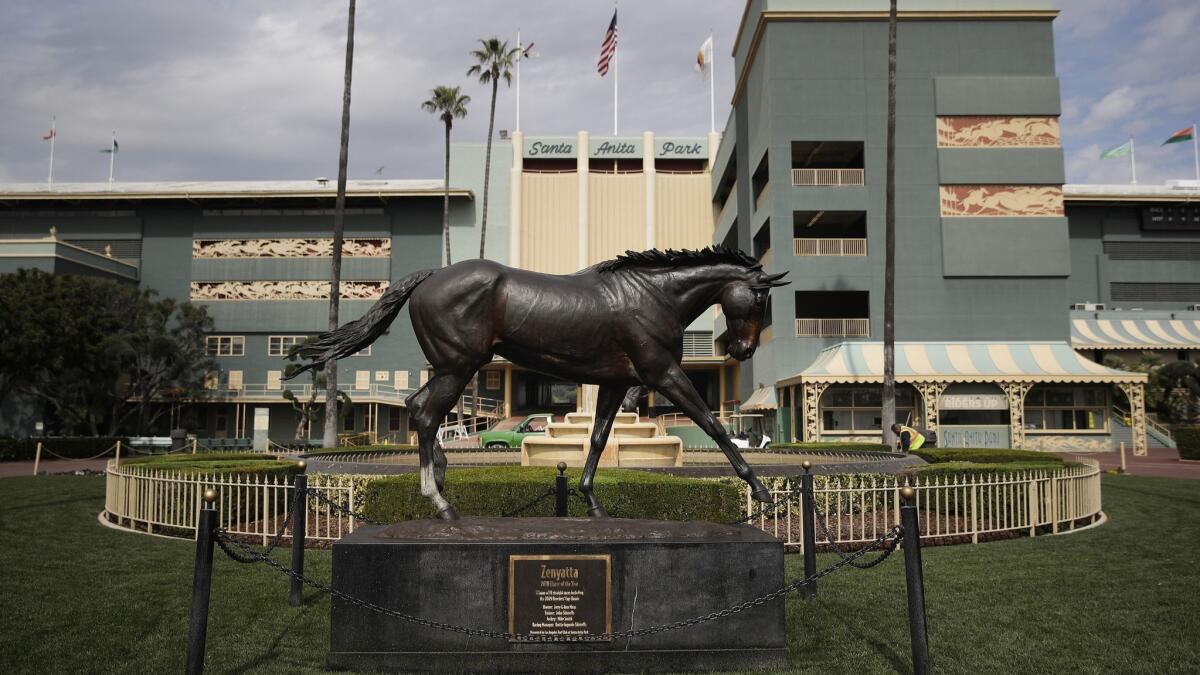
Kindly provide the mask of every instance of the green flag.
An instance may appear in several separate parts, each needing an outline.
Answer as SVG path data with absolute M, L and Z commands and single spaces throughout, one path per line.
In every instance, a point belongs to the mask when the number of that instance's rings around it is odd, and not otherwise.
M 1109 149 L 1102 152 L 1099 157 L 1101 160 L 1121 157 L 1130 155 L 1132 150 L 1132 141 L 1127 141 L 1127 142 Z
M 119 150 L 119 146 L 116 140 L 114 139 L 111 147 L 98 150 L 100 153 L 113 154 L 117 153 Z

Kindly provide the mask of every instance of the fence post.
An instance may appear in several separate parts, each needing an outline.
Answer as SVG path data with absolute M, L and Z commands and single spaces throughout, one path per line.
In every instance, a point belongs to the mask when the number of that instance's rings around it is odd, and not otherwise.
M 1057 474 L 1052 473 L 1050 477 L 1049 487 L 1050 497 L 1050 512 L 1052 520 L 1052 533 L 1057 534 L 1059 531 L 1060 510 L 1059 506 L 1058 483 L 1058 479 Z
M 900 491 L 903 502 L 901 509 L 901 522 L 903 530 L 904 552 L 910 633 L 914 675 L 926 675 L 931 672 L 927 631 L 927 625 L 920 544 L 920 535 L 918 511 L 915 500 L 916 492 L 913 488 L 905 486 Z
M 197 452 L 198 439 L 194 438 L 192 440 L 192 449 L 191 454 L 196 454 Z
M 35 462 L 33 470 L 33 475 L 36 477 L 38 474 L 41 454 L 43 445 L 41 441 L 39 441 L 36 446 L 35 457 Z
M 292 521 L 292 552 L 291 567 L 296 575 L 302 575 L 304 564 L 304 547 L 306 531 L 307 492 L 307 476 L 303 472 L 305 468 L 305 461 L 300 463 L 301 472 L 295 476 L 295 492 L 291 517 Z M 298 576 L 292 576 L 289 599 L 289 604 L 293 606 L 300 606 L 303 600 L 302 595 L 303 586 Z
M 1038 517 L 1038 488 L 1036 478 L 1028 481 L 1028 504 L 1029 526 L 1029 535 L 1032 537 L 1036 536 L 1036 532 Z
M 1125 441 L 1120 441 L 1120 465 L 1121 473 L 1123 474 L 1127 472 L 1126 457 L 1125 449 L 1126 451 Z
M 215 490 L 209 489 L 202 494 L 205 505 L 201 510 L 199 516 L 191 608 L 189 618 L 189 625 L 186 672 L 190 675 L 198 675 L 203 672 L 211 584 L 214 537 L 216 526 L 216 511 L 212 508 L 216 495 Z
M 121 443 L 121 439 L 117 439 L 115 447 L 115 467 L 119 468 L 120 461 Z
M 566 517 L 568 514 L 568 482 L 565 473 L 567 466 L 565 462 L 559 462 L 556 467 L 559 473 L 556 477 L 555 488 L 556 503 L 555 510 L 556 517 Z
M 802 513 L 803 549 L 805 577 L 810 577 L 816 573 L 815 503 L 813 487 L 814 483 L 811 471 L 812 463 L 806 459 L 801 465 L 805 472 L 802 478 Z M 804 585 L 805 596 L 810 599 L 815 598 L 817 594 L 816 581 Z

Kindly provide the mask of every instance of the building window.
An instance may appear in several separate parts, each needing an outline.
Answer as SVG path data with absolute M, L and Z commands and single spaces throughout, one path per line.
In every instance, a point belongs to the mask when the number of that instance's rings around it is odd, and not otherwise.
M 308 336 L 300 335 L 293 335 L 289 336 L 269 336 L 268 341 L 268 356 L 287 356 L 291 349 L 295 346 L 301 344 L 306 340 Z
M 365 390 L 370 388 L 370 380 L 371 372 L 367 370 L 359 370 L 355 372 L 355 380 L 354 389 L 359 390 Z
M 359 351 L 352 354 L 352 357 L 367 357 L 371 356 L 372 352 L 372 345 L 368 345 L 367 347 Z
M 390 432 L 400 432 L 401 430 L 402 415 L 403 413 L 401 408 L 395 407 L 391 407 L 387 409 L 388 411 L 388 417 L 387 430 Z
M 228 371 L 228 388 L 231 390 L 240 390 L 243 386 L 243 371 L 239 370 Z
M 796 332 L 797 337 L 870 337 L 869 296 L 868 291 L 796 291 L 795 296 Z
M 861 257 L 867 255 L 867 228 L 865 211 L 793 211 L 793 253 L 797 256 L 834 256 L 841 257 L 850 256 Z
M 868 387 L 831 387 L 821 398 L 822 420 L 822 432 L 827 433 L 863 433 L 872 434 L 881 433 L 882 388 L 877 386 Z M 896 422 L 912 425 L 916 422 L 915 390 L 907 386 L 896 386 Z
M 492 370 L 490 371 L 486 371 L 486 381 L 485 385 L 488 390 L 498 390 L 502 387 L 501 378 L 502 373 L 499 371 Z
M 794 186 L 861 186 L 865 184 L 864 166 L 864 146 L 863 142 L 827 141 L 796 141 L 791 144 L 792 156 L 792 182 Z
M 1024 420 L 1026 430 L 1051 432 L 1062 431 L 1083 431 L 1104 432 L 1108 430 L 1107 412 L 1108 408 L 1107 392 L 1102 388 L 1043 387 L 1039 386 L 1033 388 L 1026 397 Z
M 227 336 L 211 335 L 206 337 L 206 352 L 208 356 L 244 356 L 245 339 L 244 336 Z
M 398 370 L 394 372 L 394 377 L 393 384 L 396 389 L 409 389 L 409 372 L 406 370 Z
M 282 387 L 282 371 L 278 370 L 267 370 L 267 381 L 266 386 L 267 390 L 280 390 Z
M 353 407 L 349 407 L 344 413 L 342 420 L 342 430 L 345 432 L 351 432 L 355 431 L 355 413 Z

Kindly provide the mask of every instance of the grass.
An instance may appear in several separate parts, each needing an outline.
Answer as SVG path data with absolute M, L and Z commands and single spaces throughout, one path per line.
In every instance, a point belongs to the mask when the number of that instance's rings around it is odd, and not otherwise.
M 924 553 L 931 650 L 936 673 L 971 673 L 998 670 L 1021 673 L 1070 672 L 1188 672 L 1200 661 L 1200 569 L 1194 559 L 1200 532 L 1200 482 L 1106 475 L 1103 495 L 1111 523 L 1074 535 L 925 549 Z M 0 479 L 0 568 L 6 571 L 0 600 L 0 672 L 180 672 L 183 668 L 194 544 L 113 531 L 96 523 L 105 488 L 101 478 L 66 476 Z M 790 646 L 794 670 L 821 673 L 904 672 L 910 668 L 902 562 L 898 556 L 877 569 L 843 571 L 823 581 L 817 601 L 787 600 Z M 314 593 L 302 609 L 287 606 L 287 578 L 265 569 L 234 564 L 217 551 L 206 659 L 209 672 L 321 672 L 329 638 L 328 599 Z M 320 579 L 330 578 L 329 552 L 308 551 L 305 571 Z M 788 578 L 798 578 L 803 565 L 800 556 L 788 556 Z M 820 556 L 819 565 L 831 564 L 831 556 Z

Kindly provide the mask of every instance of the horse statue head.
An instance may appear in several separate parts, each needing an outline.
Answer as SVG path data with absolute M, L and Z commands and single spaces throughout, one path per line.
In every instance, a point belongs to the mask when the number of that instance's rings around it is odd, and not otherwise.
M 746 279 L 731 282 L 720 295 L 720 304 L 728 325 L 729 337 L 725 353 L 740 361 L 748 360 L 753 355 L 757 348 L 771 288 L 786 285 L 791 282 L 780 281 L 787 271 L 777 274 L 766 274 L 758 267 L 747 269 Z

